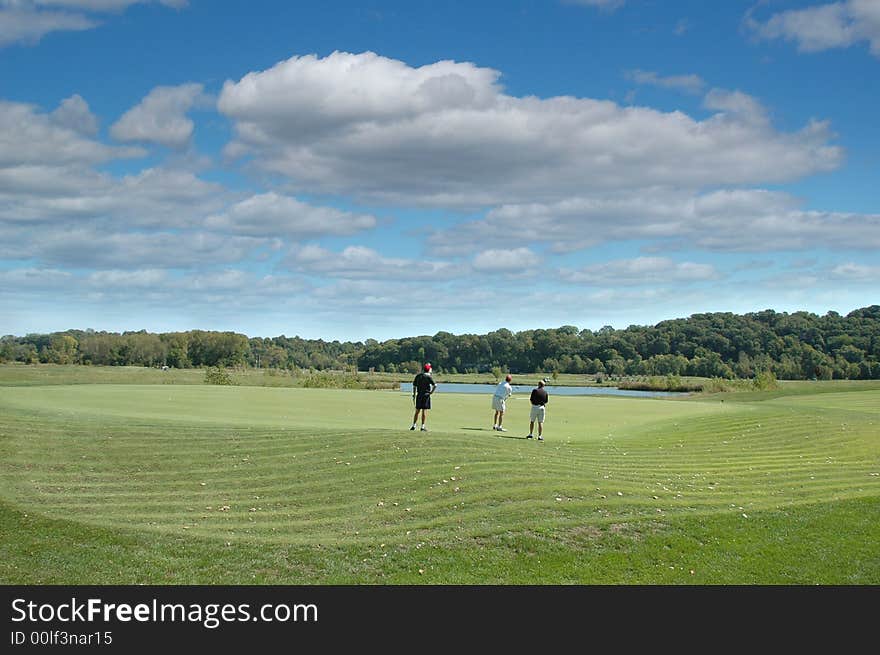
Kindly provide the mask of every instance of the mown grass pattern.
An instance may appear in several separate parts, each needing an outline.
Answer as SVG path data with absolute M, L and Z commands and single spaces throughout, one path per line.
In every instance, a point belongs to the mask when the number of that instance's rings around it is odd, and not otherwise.
M 171 579 L 180 582 L 316 581 L 451 582 L 816 581 L 815 563 L 804 572 L 804 545 L 790 545 L 791 557 L 768 570 L 752 560 L 760 550 L 795 540 L 790 526 L 771 537 L 767 525 L 786 526 L 785 516 L 801 517 L 801 533 L 814 543 L 806 551 L 840 549 L 846 571 L 823 573 L 825 580 L 879 581 L 877 503 L 880 496 L 877 390 L 734 404 L 601 398 L 552 398 L 544 444 L 494 433 L 484 425 L 491 416 L 486 397 L 448 396 L 438 399 L 426 434 L 407 430 L 412 407 L 406 395 L 384 392 L 206 387 L 104 386 L 9 388 L 0 397 L 0 483 L 7 519 L 56 525 L 59 535 L 82 531 L 79 549 L 89 550 L 94 535 L 102 535 L 95 555 L 107 580 L 127 580 L 112 551 L 143 548 L 154 565 L 134 578 L 165 581 L 173 559 L 188 560 Z M 839 504 L 875 510 L 854 523 L 874 545 L 843 535 L 817 537 L 809 520 L 836 524 Z M 230 548 L 253 554 L 263 545 L 276 559 L 273 564 L 258 556 L 260 576 L 227 552 Z M 675 559 L 675 554 L 692 553 L 678 564 L 689 567 L 685 578 L 661 571 L 650 561 Z M 49 568 L 61 581 L 78 574 L 61 552 Z M 527 402 L 512 402 L 505 425 L 523 421 Z M 28 580 L 14 557 L 4 570 L 7 581 Z M 219 575 L 210 560 L 218 557 L 236 570 Z M 194 551 L 191 556 L 174 551 L 173 543 Z

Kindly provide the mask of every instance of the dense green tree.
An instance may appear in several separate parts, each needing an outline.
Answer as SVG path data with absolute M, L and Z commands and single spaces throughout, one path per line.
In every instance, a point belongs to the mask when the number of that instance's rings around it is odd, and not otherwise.
M 77 362 L 78 352 L 78 341 L 72 336 L 68 334 L 56 334 L 51 338 L 49 346 L 44 348 L 41 354 L 41 360 L 49 363 L 62 364 L 71 364 Z

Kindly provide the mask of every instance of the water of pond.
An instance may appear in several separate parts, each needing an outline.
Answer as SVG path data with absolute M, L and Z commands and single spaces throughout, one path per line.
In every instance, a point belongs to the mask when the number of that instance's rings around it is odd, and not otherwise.
M 561 386 L 548 385 L 546 389 L 551 396 L 555 394 L 568 396 L 577 395 L 607 395 L 637 397 L 650 397 L 681 396 L 683 392 L 644 391 L 636 390 L 624 390 L 613 387 Z M 437 385 L 435 392 L 477 394 L 483 394 L 492 395 L 495 385 L 489 384 L 461 383 L 443 383 Z M 528 397 L 534 387 L 525 385 L 512 385 L 513 393 Z M 401 383 L 401 392 L 412 394 L 412 384 Z

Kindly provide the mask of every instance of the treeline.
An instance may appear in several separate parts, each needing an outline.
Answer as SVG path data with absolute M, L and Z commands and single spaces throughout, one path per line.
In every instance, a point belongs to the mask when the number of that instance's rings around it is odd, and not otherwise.
M 873 305 L 842 316 L 834 311 L 822 316 L 806 312 L 780 313 L 770 310 L 742 315 L 730 313 L 698 313 L 688 318 L 665 321 L 653 326 L 632 326 L 618 331 L 607 325 L 598 331 L 580 330 L 574 326 L 513 332 L 503 328 L 484 335 L 439 333 L 435 335 L 375 342 L 368 340 L 358 362 L 360 370 L 417 371 L 418 362 L 430 361 L 437 370 L 452 372 L 482 372 L 497 368 L 517 373 L 541 371 L 580 374 L 691 376 L 730 378 L 752 378 L 760 372 L 772 372 L 778 379 L 880 379 L 880 306 Z
M 143 331 L 121 333 L 70 330 L 51 334 L 31 334 L 21 337 L 8 335 L 0 338 L 0 362 L 81 364 L 119 366 L 126 365 L 156 367 L 165 366 L 177 368 L 210 367 L 298 368 L 323 370 L 355 367 L 359 353 L 363 352 L 363 344 L 308 340 L 297 337 L 251 338 L 239 333 L 194 330 L 185 332 L 155 334 Z
M 340 369 L 414 374 L 426 360 L 440 373 L 481 373 L 498 369 L 514 373 L 549 372 L 610 375 L 668 375 L 750 379 L 765 371 L 781 379 L 880 379 L 880 305 L 872 305 L 842 316 L 834 311 L 822 316 L 807 312 L 781 313 L 769 310 L 741 315 L 730 313 L 704 313 L 647 326 L 631 326 L 620 331 L 608 326 L 596 331 L 569 326 L 514 332 L 503 328 L 483 335 L 442 333 L 382 341 L 346 342 L 302 339 L 298 337 L 251 338 L 232 332 L 195 331 L 154 334 L 145 331 L 118 333 L 73 330 L 55 333 L 0 338 L 0 361 L 187 367 L 220 366 L 325 370 Z

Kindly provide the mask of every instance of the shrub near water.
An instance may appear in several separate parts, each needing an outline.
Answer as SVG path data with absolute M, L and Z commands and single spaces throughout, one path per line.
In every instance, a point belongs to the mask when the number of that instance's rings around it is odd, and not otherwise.
M 765 371 L 757 374 L 752 382 L 754 388 L 758 390 L 776 390 L 779 386 L 776 376 L 772 371 Z
M 666 376 L 651 376 L 635 380 L 626 380 L 622 381 L 617 385 L 619 389 L 632 390 L 655 391 L 696 392 L 704 390 L 704 383 L 690 383 L 682 380 L 680 376 L 676 375 L 668 375 Z
M 778 389 L 779 385 L 775 374 L 769 370 L 757 374 L 753 380 L 733 380 L 716 377 L 701 381 L 683 381 L 679 375 L 657 376 L 652 376 L 639 379 L 621 381 L 617 388 L 629 390 L 691 392 L 715 393 L 754 390 L 761 391 L 769 391 Z
M 302 379 L 301 386 L 307 388 L 363 389 L 397 389 L 400 385 L 397 381 L 380 380 L 369 378 L 365 379 L 359 375 L 348 373 L 314 372 Z
M 232 385 L 234 384 L 231 376 L 227 370 L 219 367 L 214 367 L 206 370 L 205 377 L 205 383 L 215 385 Z

